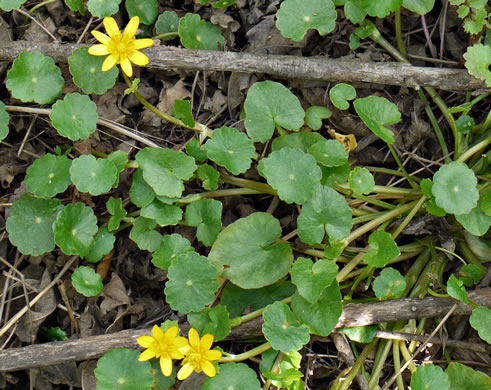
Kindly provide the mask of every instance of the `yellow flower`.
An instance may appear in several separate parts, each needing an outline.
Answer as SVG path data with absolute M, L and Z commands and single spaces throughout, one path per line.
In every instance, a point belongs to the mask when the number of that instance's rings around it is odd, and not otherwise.
M 188 343 L 186 338 L 178 336 L 179 328 L 175 326 L 170 327 L 165 333 L 156 324 L 152 329 L 152 336 L 142 336 L 136 339 L 137 341 L 142 347 L 147 348 L 139 357 L 139 361 L 146 361 L 155 358 L 160 358 L 160 365 L 162 372 L 165 376 L 170 376 L 173 368 L 172 359 L 182 359 L 184 356 L 184 352 L 189 348 Z
M 214 377 L 216 374 L 216 370 L 212 362 L 220 359 L 222 355 L 222 352 L 218 350 L 209 350 L 215 338 L 210 334 L 206 334 L 200 339 L 198 332 L 192 327 L 189 332 L 189 347 L 185 353 L 186 356 L 183 361 L 182 366 L 178 372 L 177 377 L 180 381 L 186 379 L 194 370 L 199 374 L 202 370 L 208 377 Z
M 92 31 L 92 35 L 101 43 L 93 46 L 89 48 L 89 54 L 97 56 L 108 56 L 103 63 L 102 67 L 102 71 L 107 71 L 113 68 L 116 64 L 120 64 L 123 71 L 130 78 L 133 73 L 131 62 L 141 66 L 147 65 L 149 61 L 147 56 L 137 50 L 153 45 L 153 40 L 148 38 L 144 39 L 134 39 L 139 25 L 139 17 L 135 16 L 130 20 L 122 35 L 115 20 L 111 17 L 104 18 L 103 22 L 108 35 L 97 31 Z

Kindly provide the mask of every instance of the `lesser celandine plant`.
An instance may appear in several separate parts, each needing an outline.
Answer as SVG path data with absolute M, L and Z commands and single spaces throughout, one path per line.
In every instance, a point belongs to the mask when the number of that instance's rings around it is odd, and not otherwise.
M 358 286 L 365 285 L 363 302 L 446 294 L 474 306 L 469 322 L 483 340 L 490 342 L 490 309 L 470 303 L 465 288 L 478 284 L 487 269 L 482 264 L 491 258 L 486 239 L 491 221 L 491 197 L 489 189 L 489 153 L 491 114 L 481 119 L 475 109 L 489 93 L 471 99 L 471 94 L 462 105 L 448 108 L 440 96 L 430 88 L 417 90 L 421 100 L 431 96 L 451 130 L 453 155 L 429 103 L 426 110 L 446 161 L 431 178 L 410 173 L 401 162 L 392 127 L 401 122 L 401 113 L 393 102 L 379 96 L 358 97 L 356 88 L 342 82 L 329 89 L 329 100 L 336 109 L 358 117 L 391 153 L 398 168 L 351 166 L 350 154 L 357 145 L 354 136 L 323 128 L 333 113 L 326 107 L 314 106 L 304 110 L 298 98 L 280 82 L 257 81 L 248 90 L 243 107 L 245 132 L 226 125 L 213 130 L 195 120 L 190 102 L 177 100 L 170 113 L 161 112 L 138 93 L 138 79 L 131 80 L 134 65 L 145 66 L 149 60 L 140 50 L 153 44 L 150 38 L 136 39 L 139 21 L 153 27 L 160 40 L 178 39 L 186 49 L 220 50 L 225 43 L 219 28 L 191 13 L 180 17 L 170 10 L 158 15 L 157 0 L 124 1 L 130 20 L 122 34 L 111 15 L 117 12 L 120 0 L 86 2 L 91 15 L 102 18 L 107 33 L 92 32 L 100 44 L 75 50 L 68 62 L 74 83 L 81 91 L 62 96 L 65 79 L 53 60 L 39 52 L 22 53 L 14 62 L 5 82 L 12 96 L 23 102 L 53 104 L 49 117 L 54 128 L 69 144 L 35 160 L 26 172 L 26 192 L 12 205 L 6 227 L 10 241 L 24 255 L 40 256 L 58 248 L 62 253 L 81 256 L 84 264 L 72 273 L 72 284 L 84 296 L 98 296 L 103 288 L 102 279 L 90 263 L 96 263 L 113 250 L 116 238 L 123 229 L 130 229 L 129 238 L 143 251 L 151 252 L 153 265 L 167 272 L 164 296 L 171 309 L 186 315 L 191 328 L 187 339 L 179 335 L 178 323 L 167 321 L 138 340 L 144 352 L 120 348 L 104 354 L 95 371 L 99 389 L 169 389 L 177 379 L 185 380 L 193 371 L 206 374 L 203 389 L 260 389 L 257 372 L 241 361 L 257 357 L 264 388 L 304 389 L 301 351 L 313 335 L 325 337 L 334 331 L 346 302 L 358 303 Z M 120 64 L 128 89 L 143 105 L 161 118 L 198 134 L 182 151 L 161 148 L 142 136 L 137 139 L 146 146 L 133 157 L 122 151 L 81 155 L 68 142 L 89 138 L 102 121 L 89 94 L 103 94 L 115 84 L 119 69 Z M 403 47 L 393 48 L 368 18 L 396 14 L 396 38 L 400 36 L 401 2 L 348 2 L 284 0 L 277 14 L 277 28 L 286 37 L 300 42 L 310 28 L 324 35 L 333 31 L 339 14 L 334 3 L 344 6 L 346 18 L 359 26 L 350 38 L 350 47 L 355 51 L 362 39 L 371 39 L 400 61 Z M 392 345 L 394 371 L 398 373 L 417 345 L 377 339 L 378 325 L 340 330 L 351 339 L 358 358 L 352 369 L 339 374 L 332 388 L 348 389 L 372 349 L 378 348 L 371 372 L 363 372 L 371 388 L 379 386 L 380 374 Z M 443 280 L 448 260 L 434 235 L 400 244 L 399 236 L 414 219 L 427 213 L 443 219 L 457 232 L 458 246 L 452 254 L 463 263 L 457 274 Z M 274 196 L 296 216 L 295 225 L 286 235 L 275 212 L 255 212 L 222 227 L 223 196 Z M 410 363 L 412 389 L 419 390 L 427 383 L 439 383 L 441 389 L 458 388 L 461 383 L 473 388 L 489 385 L 489 376 L 452 362 L 445 371 L 435 365 L 418 367 Z M 211 347 L 228 336 L 232 328 L 262 316 L 262 343 L 238 356 Z M 468 70 L 491 86 L 484 52 L 490 53 L 483 39 L 466 55 Z M 69 187 L 102 200 L 108 211 L 97 215 L 94 209 L 80 201 L 67 204 L 64 193 Z M 207 250 L 198 252 L 188 239 L 171 229 L 178 224 L 196 229 L 196 238 Z M 388 330 L 424 333 L 425 319 L 387 326 Z M 120 172 L 130 171 L 129 203 L 116 196 Z M 9 111 L 17 108 L 0 103 L 0 139 L 8 136 Z M 468 31 L 476 31 L 482 20 L 474 2 L 465 18 Z M 433 9 L 433 2 L 403 2 L 408 11 L 423 15 Z M 404 186 L 375 185 L 374 174 L 399 178 Z M 19 7 L 22 1 L 0 0 L 0 8 L 6 11 Z M 83 2 L 66 1 L 72 11 L 85 12 Z M 215 7 L 229 7 L 234 1 L 221 0 L 211 3 Z M 396 263 L 411 259 L 403 276 Z M 406 386 L 400 376 L 392 377 L 400 389 Z M 261 180 L 251 180 L 240 176 L 248 171 Z M 182 361 L 179 369 L 173 370 L 173 361 Z M 31 106 L 32 113 L 47 114 Z

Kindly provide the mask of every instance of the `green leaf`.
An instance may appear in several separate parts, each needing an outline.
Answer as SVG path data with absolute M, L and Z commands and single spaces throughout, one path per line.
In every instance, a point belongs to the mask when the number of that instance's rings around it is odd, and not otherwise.
M 160 14 L 155 25 L 156 34 L 159 35 L 173 33 L 177 33 L 179 25 L 179 18 L 176 12 L 172 11 L 165 11 L 164 13 Z M 166 40 L 174 39 L 176 37 L 168 37 L 163 39 Z
M 293 133 L 278 137 L 275 137 L 272 142 L 271 150 L 274 152 L 286 147 L 291 148 L 298 149 L 304 152 L 308 152 L 306 151 L 317 142 L 326 141 L 326 139 L 321 135 L 317 133 L 307 132 L 302 131 L 297 133 Z
M 344 10 L 346 18 L 355 24 L 361 23 L 365 18 L 367 14 L 365 10 L 361 5 L 361 0 L 348 0 L 344 5 Z M 351 34 L 350 39 L 350 49 L 354 50 L 359 47 L 359 38 L 355 34 Z M 358 47 L 353 48 L 351 44 L 356 42 L 352 41 L 352 37 L 354 40 L 358 39 Z
M 446 374 L 447 374 L 450 381 L 450 390 L 461 390 L 465 389 L 480 390 L 487 390 L 491 388 L 491 378 L 485 374 L 479 371 L 474 370 L 471 368 L 466 366 L 459 363 L 451 362 L 446 370 Z
M 186 222 L 191 226 L 197 227 L 197 237 L 200 242 L 207 246 L 212 246 L 216 239 L 222 227 L 221 219 L 223 206 L 220 201 L 213 199 L 203 199 L 190 204 L 186 207 L 185 216 Z
M 51 341 L 64 341 L 68 340 L 67 332 L 63 330 L 58 326 L 56 327 L 52 327 L 48 329 L 48 335 Z
M 452 162 L 442 166 L 435 174 L 433 178 L 433 183 L 432 192 L 435 197 L 436 204 L 448 213 L 461 214 L 466 214 L 470 213 L 472 209 L 476 207 L 479 197 L 479 193 L 477 187 L 477 179 L 473 171 L 468 168 L 466 164 L 458 162 Z
M 150 360 L 151 370 L 152 376 L 153 374 L 154 381 L 152 385 L 152 390 L 170 390 L 176 382 L 176 372 L 177 371 L 173 370 L 170 376 L 164 376 L 161 369 L 160 365 L 160 361 L 161 360 L 157 359 Z M 177 326 L 177 321 L 176 324 Z
M 135 159 L 143 171 L 143 178 L 152 188 L 157 195 L 173 198 L 181 197 L 184 188 L 183 181 L 191 178 L 197 167 L 193 158 L 188 156 L 182 152 L 168 149 L 156 148 L 145 148 L 135 155 Z
M 375 17 L 383 18 L 393 12 L 397 10 L 402 6 L 403 0 L 381 0 L 377 1 L 369 0 L 361 0 L 361 5 L 367 12 L 370 16 Z
M 395 242 L 392 238 L 390 234 L 384 231 L 378 230 L 371 234 L 368 240 L 369 245 L 373 249 L 363 255 L 363 261 L 364 263 L 373 267 L 383 267 L 389 263 L 392 260 L 396 258 L 400 255 L 400 251 Z
M 192 138 L 186 145 L 186 152 L 189 156 L 194 157 L 196 161 L 200 162 L 204 161 L 208 159 L 206 151 L 204 150 L 200 144 L 200 143 L 197 138 Z
M 216 342 L 224 339 L 230 334 L 231 328 L 229 314 L 224 305 L 219 305 L 212 308 L 206 308 L 198 313 L 189 313 L 187 318 L 191 326 L 192 327 L 197 330 L 200 335 L 206 334 L 210 334 L 214 336 L 214 341 Z
M 447 293 L 452 297 L 460 301 L 465 303 L 469 303 L 470 302 L 467 296 L 467 294 L 463 281 L 459 279 L 452 274 L 449 278 L 447 282 Z
M 159 226 L 175 226 L 181 221 L 182 217 L 182 212 L 181 208 L 176 206 L 164 204 L 156 199 L 149 204 L 141 209 L 140 215 L 146 218 L 155 220 Z
M 76 93 L 72 93 L 65 96 L 64 100 L 59 100 L 53 105 L 50 117 L 53 125 L 57 130 L 59 134 L 74 141 L 82 139 L 86 139 L 96 130 L 97 126 L 98 117 L 96 104 L 87 96 Z
M 0 9 L 1 9 L 7 12 L 20 8 L 20 6 L 26 2 L 28 0 L 0 0 Z
M 195 126 L 195 123 L 191 109 L 191 105 L 189 100 L 176 100 L 173 107 L 171 111 L 173 116 L 177 118 L 182 120 L 182 121 L 186 126 L 193 127 Z
M 139 217 L 134 221 L 132 230 L 131 230 L 129 235 L 130 239 L 134 241 L 140 249 L 145 250 L 152 252 L 158 249 L 160 245 L 162 238 L 161 234 L 155 230 L 154 230 L 157 225 L 156 220 Z
M 83 17 L 85 14 L 84 4 L 83 4 L 82 0 L 65 0 L 65 4 L 73 11 L 76 12 L 80 12 Z
M 56 199 L 43 199 L 37 198 L 28 193 L 24 193 L 10 208 L 10 214 L 6 224 L 6 229 L 9 234 L 9 240 L 22 254 L 38 256 L 53 250 L 55 246 L 54 235 L 52 227 L 57 215 L 63 208 L 60 200 Z
M 101 95 L 114 86 L 119 72 L 118 71 L 117 66 L 105 72 L 102 71 L 102 64 L 106 57 L 102 56 L 93 56 L 88 53 L 88 47 L 82 47 L 73 51 L 71 56 L 68 58 L 69 70 L 73 77 L 73 81 L 75 85 L 82 89 L 84 93 L 89 94 L 95 93 L 96 94 Z
M 390 268 L 384 268 L 378 277 L 374 280 L 373 285 L 373 289 L 377 298 L 380 300 L 396 299 L 401 297 L 406 287 L 406 282 L 404 277 L 396 269 Z
M 463 56 L 466 61 L 465 66 L 468 70 L 470 74 L 482 80 L 486 83 L 487 87 L 491 87 L 491 71 L 488 69 L 491 64 L 491 46 L 482 44 L 476 44 L 468 48 L 467 51 Z
M 204 183 L 202 184 L 204 189 L 210 191 L 215 191 L 218 187 L 218 182 L 220 175 L 218 171 L 211 166 L 207 164 L 202 164 L 197 169 L 196 173 L 199 179 Z
M 100 261 L 104 255 L 109 254 L 114 247 L 115 237 L 113 233 L 108 231 L 107 227 L 101 227 L 95 238 L 95 239 L 90 248 L 90 250 L 86 257 L 85 257 L 87 261 L 94 263 Z
M 276 25 L 278 29 L 284 37 L 293 39 L 295 41 L 302 41 L 308 29 L 316 29 L 320 35 L 325 35 L 335 29 L 337 14 L 332 0 L 310 0 L 307 2 L 303 0 L 285 0 L 282 4 L 276 15 L 277 19 Z
M 125 0 L 125 6 L 129 16 L 131 18 L 138 15 L 140 19 L 140 23 L 147 25 L 153 24 L 157 18 L 158 12 L 158 0 Z
M 42 197 L 52 197 L 59 193 L 64 192 L 71 183 L 69 170 L 72 162 L 65 156 L 58 156 L 51 154 L 46 154 L 36 160 L 28 167 L 25 179 L 27 190 L 37 196 Z
M 354 105 L 356 112 L 370 130 L 388 144 L 392 145 L 395 140 L 393 131 L 385 127 L 387 125 L 391 125 L 400 122 L 401 118 L 401 115 L 396 105 L 384 98 L 377 96 L 370 96 L 355 100 Z M 373 2 L 373 4 L 377 4 L 380 2 Z
M 153 253 L 152 262 L 155 266 L 163 270 L 167 270 L 173 260 L 178 257 L 194 250 L 189 241 L 185 238 L 179 234 L 175 233 L 170 235 L 166 235 L 163 237 L 159 248 Z
M 63 253 L 70 255 L 76 255 L 84 256 L 88 255 L 91 246 L 94 240 L 94 235 L 98 232 L 97 219 L 92 209 L 79 202 L 72 204 L 68 204 L 59 212 L 53 225 L 55 243 L 62 249 Z
M 282 352 L 287 353 L 294 350 L 300 350 L 302 346 L 309 342 L 310 338 L 309 327 L 303 324 L 298 324 L 294 314 L 286 304 L 280 302 L 276 302 L 267 306 L 263 314 L 263 318 L 264 322 L 262 326 L 262 330 L 265 337 L 271 344 L 273 348 Z
M 140 362 L 138 359 L 141 353 L 136 350 L 130 350 L 126 348 L 117 348 L 105 353 L 103 357 L 98 360 L 97 368 L 93 371 L 98 381 L 97 386 L 97 390 L 133 390 L 137 389 L 146 390 L 150 390 L 154 382 L 154 378 L 151 372 L 151 366 L 149 361 Z
M 301 322 L 309 326 L 311 332 L 320 336 L 328 336 L 336 325 L 341 315 L 342 311 L 341 295 L 337 281 L 333 281 L 330 286 L 324 289 L 321 296 L 317 302 L 311 303 L 304 299 L 297 292 L 293 295 L 291 305 L 294 313 Z
M 473 208 L 469 213 L 465 214 L 459 214 L 455 215 L 458 222 L 462 224 L 466 230 L 476 236 L 483 236 L 488 230 L 491 225 L 491 216 L 486 215 L 482 210 L 482 197 L 478 202 L 476 207 Z
M 125 152 L 120 150 L 116 150 L 112 152 L 107 156 L 107 160 L 115 165 L 117 169 L 117 179 L 115 183 L 113 184 L 113 188 L 117 188 L 119 181 L 119 174 L 123 171 L 124 171 L 128 162 L 128 154 Z
M 315 303 L 320 297 L 324 289 L 328 287 L 335 279 L 338 271 L 338 267 L 335 262 L 328 260 L 319 260 L 314 263 L 310 258 L 299 257 L 295 262 L 290 272 L 292 282 L 297 286 L 298 292 L 303 298 L 311 303 Z M 273 348 L 278 349 L 274 345 Z
M 219 50 L 223 48 L 224 44 L 224 38 L 222 35 L 220 30 L 214 25 L 201 19 L 199 15 L 195 14 L 187 13 L 184 17 L 180 19 L 178 30 L 182 45 L 186 48 L 190 49 L 211 50 Z
M 460 279 L 463 281 L 464 285 L 471 288 L 474 284 L 478 284 L 484 276 L 486 271 L 485 272 L 485 267 L 474 265 L 476 264 L 465 264 L 459 271 L 459 275 L 461 275 Z
M 419 366 L 414 374 L 412 374 L 411 381 L 411 390 L 448 390 L 450 387 L 450 382 L 447 374 L 443 371 L 441 367 L 431 364 L 427 364 L 429 365 Z
M 459 133 L 466 134 L 470 132 L 475 126 L 475 122 L 473 118 L 471 116 L 467 115 L 462 115 L 456 120 L 457 130 Z
M 469 321 L 471 325 L 474 329 L 478 331 L 480 338 L 487 342 L 489 344 L 491 344 L 491 329 L 490 325 L 491 321 L 491 310 L 485 307 L 478 307 L 472 311 Z
M 275 127 L 278 126 L 293 131 L 297 131 L 303 126 L 305 113 L 301 106 L 297 97 L 287 88 L 278 82 L 268 81 L 257 82 L 250 87 L 244 103 L 245 117 L 245 127 L 250 138 L 255 142 L 266 142 L 272 137 Z
M 103 0 L 105 1 L 97 0 L 87 0 L 87 7 L 90 13 L 94 16 L 100 18 L 111 16 L 117 13 L 119 9 L 119 5 L 122 0 Z
M 331 118 L 332 113 L 327 107 L 319 106 L 311 106 L 306 110 L 305 115 L 305 121 L 310 128 L 314 130 L 319 130 L 322 125 L 322 119 Z
M 370 343 L 376 335 L 378 329 L 378 325 L 371 325 L 369 326 L 361 326 L 357 327 L 345 328 L 338 329 L 338 332 L 344 334 L 351 340 L 361 343 Z
M 131 201 L 138 207 L 142 208 L 150 204 L 155 198 L 155 194 L 152 188 L 146 182 L 143 177 L 143 169 L 137 169 L 134 173 L 131 187 L 129 192 Z
M 286 276 L 290 269 L 293 258 L 291 247 L 287 243 L 275 242 L 281 237 L 281 227 L 279 221 L 267 213 L 258 212 L 242 218 L 231 224 L 220 232 L 209 254 L 210 261 L 217 269 L 221 277 L 229 279 L 233 283 L 242 288 L 259 288 L 273 283 Z
M 339 256 L 341 255 L 345 247 L 344 242 L 342 241 L 332 240 L 334 239 L 329 238 L 329 243 L 325 245 L 324 252 L 324 257 L 330 260 L 334 260 Z
M 329 94 L 330 99 L 334 106 L 342 110 L 348 110 L 349 106 L 348 100 L 353 100 L 356 96 L 356 89 L 352 86 L 348 84 L 344 83 L 339 83 L 330 89 Z
M 432 191 L 433 183 L 430 179 L 426 178 L 421 181 L 420 186 L 422 192 L 428 199 L 424 206 L 429 213 L 433 215 L 440 216 L 445 216 L 446 214 L 445 210 L 436 205 L 435 198 Z
M 368 169 L 361 167 L 356 167 L 349 173 L 349 183 L 350 187 L 354 192 L 362 194 L 368 194 L 373 191 L 375 183 L 373 176 Z
M 268 157 L 261 160 L 258 167 L 259 173 L 267 179 L 267 181 L 278 193 L 279 198 L 290 204 L 292 203 L 303 204 L 311 199 L 320 182 L 322 174 L 321 170 L 312 156 L 297 149 L 287 148 L 271 153 Z
M 342 166 L 348 162 L 348 153 L 344 147 L 341 143 L 335 140 L 323 140 L 318 142 L 313 145 L 308 149 L 308 153 L 314 157 L 318 163 L 327 167 L 331 167 Z
M 275 302 L 291 296 L 296 291 L 296 287 L 289 281 L 279 281 L 279 282 L 257 289 L 243 289 L 231 283 L 227 283 L 221 297 L 221 303 L 226 306 L 232 318 L 242 315 L 246 311 L 255 311 Z
M 488 190 L 481 198 L 481 209 L 484 214 L 488 216 L 491 216 L 491 191 Z
M 167 303 L 171 306 L 172 309 L 182 313 L 197 312 L 203 310 L 205 306 L 213 302 L 215 296 L 215 292 L 219 286 L 216 269 L 212 265 L 207 258 L 199 255 L 195 252 L 189 252 L 174 259 L 171 264 L 168 270 L 168 280 L 164 291 L 166 296 Z
M 236 0 L 217 0 L 216 2 L 212 4 L 212 7 L 215 8 L 225 8 L 230 6 L 236 3 L 238 1 Z
M 221 128 L 214 130 L 212 138 L 208 140 L 204 146 L 208 157 L 210 159 L 219 165 L 224 167 L 234 175 L 238 175 L 250 168 L 252 159 L 255 154 L 255 148 L 251 139 L 245 134 L 238 131 L 237 129 L 223 126 Z
M 435 2 L 435 0 L 403 0 L 403 7 L 411 11 L 420 15 L 422 15 L 426 14 L 432 10 Z
M 297 220 L 298 228 L 298 234 L 301 240 L 306 243 L 312 245 L 321 243 L 326 232 L 332 239 L 338 240 L 342 240 L 350 233 L 352 226 L 352 212 L 344 197 L 328 186 L 319 186 L 311 200 L 305 203 Z
M 9 123 L 10 117 L 6 110 L 5 104 L 4 103 L 0 101 L 0 142 L 2 141 L 8 136 L 9 132 Z
M 207 376 L 202 387 L 202 390 L 220 390 L 227 389 L 234 390 L 232 389 L 249 390 L 261 390 L 261 385 L 257 377 L 256 372 L 247 365 L 243 363 L 229 363 L 220 365 L 220 370 L 216 376 L 211 378 Z
M 92 268 L 84 266 L 80 266 L 73 272 L 72 277 L 72 282 L 73 286 L 77 292 L 87 297 L 97 296 L 102 292 L 103 286 L 102 279 L 100 275 L 95 272 Z
M 106 159 L 97 159 L 91 155 L 82 155 L 72 161 L 70 169 L 71 180 L 80 192 L 87 192 L 93 195 L 98 195 L 110 191 L 114 182 L 116 181 L 118 172 L 116 166 L 111 162 Z
M 273 365 L 277 359 L 279 352 L 273 349 L 270 349 L 263 353 L 261 357 L 260 370 L 264 377 L 272 380 L 273 385 L 279 388 L 284 388 L 288 387 L 289 390 L 301 390 L 304 385 L 300 379 L 303 375 L 299 370 L 302 356 L 298 351 L 294 351 L 284 354 L 279 367 L 272 372 Z M 295 383 L 300 383 L 301 387 L 295 386 Z
M 22 52 L 14 62 L 10 71 L 8 72 L 6 86 L 11 91 L 12 96 L 24 102 L 35 102 L 41 104 L 51 104 L 57 97 L 61 95 L 64 82 L 60 69 L 56 65 L 52 58 L 44 55 L 38 51 L 31 52 Z
M 349 162 L 339 167 L 321 167 L 322 171 L 322 175 L 321 184 L 333 187 L 337 184 L 343 184 L 347 182 L 351 171 L 351 167 Z

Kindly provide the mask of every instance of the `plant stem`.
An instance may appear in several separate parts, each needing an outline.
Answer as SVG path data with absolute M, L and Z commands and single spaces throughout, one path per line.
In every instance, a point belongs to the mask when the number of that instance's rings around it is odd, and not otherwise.
M 160 39 L 164 39 L 169 38 L 173 39 L 179 36 L 179 33 L 177 32 L 170 32 L 166 33 L 160 34 L 151 38 L 153 40 Z
M 408 214 L 404 220 L 397 228 L 392 234 L 392 238 L 395 240 L 398 236 L 410 222 L 415 215 L 417 213 L 424 203 L 426 199 L 427 198 L 423 195 L 414 207 Z
M 230 196 L 250 195 L 261 194 L 265 194 L 263 192 L 248 188 L 234 188 L 232 189 L 227 189 L 211 191 L 188 195 L 178 200 L 176 203 L 181 204 L 187 204 L 191 203 L 207 198 L 223 197 Z
M 385 186 L 375 185 L 372 191 L 373 193 L 384 194 L 403 196 L 403 197 L 410 196 L 417 196 L 417 197 L 421 196 L 421 191 L 407 188 L 401 188 L 391 187 Z M 341 189 L 346 190 L 352 190 L 346 182 L 345 184 L 336 184 L 335 189 L 341 192 Z
M 389 148 L 390 151 L 404 176 L 405 177 L 412 188 L 417 189 L 418 185 L 414 182 L 412 178 L 407 172 L 393 146 L 389 144 L 387 144 Z
M 407 54 L 405 46 L 402 37 L 401 13 L 401 12 L 400 13 L 400 7 L 395 13 L 395 21 L 396 39 L 399 51 L 405 57 L 407 57 Z
M 238 362 L 246 360 L 254 356 L 256 356 L 270 349 L 271 349 L 271 342 L 267 342 L 259 346 L 241 354 L 236 355 L 230 354 L 228 354 L 220 359 L 219 362 L 220 363 Z
M 268 184 L 250 180 L 235 177 L 227 174 L 221 173 L 220 175 L 220 179 L 222 182 L 232 184 L 237 186 L 256 190 L 261 192 L 277 196 L 277 192 Z
M 456 161 L 460 162 L 464 162 L 466 161 L 475 154 L 486 148 L 491 142 L 491 134 L 489 134 L 486 138 L 473 146 L 465 151 Z
M 49 4 L 54 3 L 60 0 L 46 0 L 44 1 L 39 3 L 30 9 L 28 13 L 31 15 L 33 13 L 38 9 Z
M 363 350 L 349 372 L 344 379 L 339 389 L 342 390 L 346 390 L 350 388 L 350 386 L 361 367 L 363 365 L 369 354 L 377 344 L 378 340 L 377 338 L 374 338 L 371 343 L 365 346 Z

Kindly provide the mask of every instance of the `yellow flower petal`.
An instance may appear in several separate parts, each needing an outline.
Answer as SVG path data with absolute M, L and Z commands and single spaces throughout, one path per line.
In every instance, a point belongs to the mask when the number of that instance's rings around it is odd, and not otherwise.
M 127 57 L 123 59 L 122 59 L 120 63 L 122 69 L 125 74 L 129 77 L 131 77 L 133 74 L 132 66 L 130 61 Z
M 152 39 L 148 38 L 145 38 L 141 39 L 136 39 L 134 42 L 134 46 L 137 50 L 152 46 L 154 43 L 154 41 Z
M 103 63 L 102 67 L 102 71 L 107 71 L 113 68 L 116 64 L 118 60 L 118 56 L 114 55 L 115 54 L 110 54 L 105 60 Z
M 208 360 L 214 361 L 215 360 L 219 360 L 222 356 L 222 352 L 218 350 L 208 350 L 204 355 L 204 357 Z
M 198 349 L 200 345 L 200 338 L 198 332 L 193 328 L 192 327 L 189 331 L 188 335 L 189 343 L 190 344 L 192 348 Z
M 118 26 L 114 18 L 110 17 L 105 17 L 103 21 L 106 31 L 111 39 L 113 39 L 116 37 L 121 36 L 121 34 Z
M 209 334 L 205 334 L 201 339 L 201 348 L 204 350 L 209 350 L 213 343 L 214 339 L 213 335 Z
M 141 353 L 138 360 L 141 361 L 146 361 L 151 359 L 155 357 L 155 353 L 153 349 L 147 349 Z
M 172 372 L 173 367 L 172 360 L 169 356 L 162 356 L 160 359 L 160 367 L 162 372 L 164 376 L 170 376 Z
M 214 377 L 216 374 L 216 370 L 214 366 L 210 361 L 206 360 L 205 360 L 203 361 L 202 362 L 201 367 L 205 374 L 210 377 Z
M 138 51 L 133 51 L 132 53 L 128 55 L 129 60 L 137 65 L 142 66 L 147 65 L 149 61 L 148 57 L 144 54 Z
M 164 333 L 160 327 L 156 325 L 154 325 L 152 329 L 152 334 L 157 341 L 160 342 L 164 342 Z
M 193 371 L 194 368 L 193 367 L 190 363 L 185 363 L 180 369 L 177 374 L 177 379 L 182 381 L 183 380 L 189 377 Z
M 166 331 L 164 336 L 166 340 L 171 340 L 175 339 L 178 335 L 179 331 L 179 329 L 177 326 L 173 326 L 166 330 Z M 132 62 L 134 62 L 133 60 Z M 138 63 L 137 65 L 139 65 Z
M 111 40 L 111 38 L 105 34 L 101 32 L 97 31 L 91 31 L 92 35 L 101 43 L 105 45 L 107 45 Z
M 134 16 L 129 22 L 124 31 L 123 35 L 129 37 L 131 37 L 135 35 L 137 31 L 139 24 L 139 18 L 138 16 Z
M 110 53 L 105 45 L 101 44 L 96 44 L 98 45 L 91 46 L 88 51 L 89 53 L 90 54 L 96 56 L 104 56 L 110 54 Z
M 146 348 L 150 348 L 152 345 L 154 341 L 154 338 L 150 336 L 144 335 L 146 336 L 141 336 L 137 338 L 137 341 L 142 347 Z

